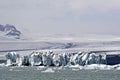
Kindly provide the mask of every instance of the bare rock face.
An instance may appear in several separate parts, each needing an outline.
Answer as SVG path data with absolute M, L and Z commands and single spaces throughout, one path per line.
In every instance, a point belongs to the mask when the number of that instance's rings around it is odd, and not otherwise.
M 12 25 L 7 24 L 5 25 L 0 25 L 0 35 L 4 37 L 12 37 L 16 39 L 20 39 L 21 32 L 20 31 L 16 29 L 16 27 Z

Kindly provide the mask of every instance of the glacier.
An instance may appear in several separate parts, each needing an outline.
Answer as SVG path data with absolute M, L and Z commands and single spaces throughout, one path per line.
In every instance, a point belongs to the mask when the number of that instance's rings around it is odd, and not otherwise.
M 84 69 L 92 69 L 105 70 L 109 70 L 113 69 L 120 70 L 120 64 L 111 65 L 107 65 L 107 54 L 105 53 L 92 53 L 88 51 L 89 52 L 82 51 L 74 53 L 56 53 L 52 51 L 41 52 L 37 52 L 33 51 L 30 55 L 21 57 L 20 55 L 15 52 L 8 52 L 6 55 L 6 60 L 7 60 L 5 64 L 5 66 L 47 66 L 45 67 L 54 66 L 59 67 L 61 66 L 65 68 L 72 68 L 74 71 L 74 68 L 78 68 L 79 70 Z
M 20 55 L 15 52 L 8 52 L 6 55 L 7 63 L 6 61 L 7 65 L 5 66 L 9 66 L 16 65 L 21 66 L 22 64 L 21 57 L 19 56 Z

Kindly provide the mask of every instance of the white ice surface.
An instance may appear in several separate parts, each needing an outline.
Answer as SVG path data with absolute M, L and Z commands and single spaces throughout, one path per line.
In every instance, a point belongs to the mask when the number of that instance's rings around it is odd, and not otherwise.
M 81 66 L 77 65 L 66 66 L 69 68 L 74 69 L 79 68 L 80 70 L 84 69 L 85 70 L 120 70 L 120 64 L 111 66 L 111 65 L 97 64 L 92 64 L 90 65 Z
M 48 68 L 44 71 L 41 72 L 45 73 L 54 73 L 55 72 L 52 68 Z

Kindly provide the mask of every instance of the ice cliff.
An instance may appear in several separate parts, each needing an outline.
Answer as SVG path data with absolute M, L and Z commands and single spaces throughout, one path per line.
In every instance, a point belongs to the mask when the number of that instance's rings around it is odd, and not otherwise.
M 86 52 L 69 53 L 60 53 L 60 54 L 52 52 L 53 51 L 50 51 L 46 52 L 32 52 L 30 55 L 22 57 L 22 58 L 17 54 L 14 52 L 10 52 L 6 54 L 7 64 L 8 65 L 14 65 L 12 64 L 21 65 L 19 64 L 24 65 L 38 66 L 42 65 L 47 66 L 59 66 L 74 65 L 79 65 L 81 66 L 93 64 L 107 64 L 106 55 L 107 54 L 98 54 Z

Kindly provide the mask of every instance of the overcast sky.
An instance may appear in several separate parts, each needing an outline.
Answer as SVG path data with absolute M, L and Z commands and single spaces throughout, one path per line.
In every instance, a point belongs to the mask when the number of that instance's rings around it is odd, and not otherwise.
M 35 33 L 56 34 L 64 33 L 87 34 L 101 34 L 120 35 L 120 0 L 0 0 L 0 24 L 6 25 L 4 24 L 10 24 L 14 25 L 19 29 L 23 30 L 24 29 L 27 31 Z

